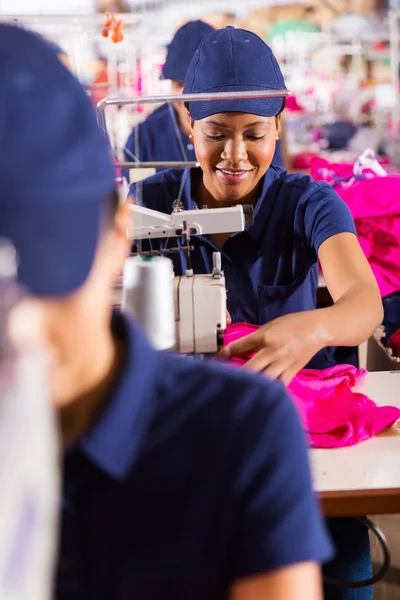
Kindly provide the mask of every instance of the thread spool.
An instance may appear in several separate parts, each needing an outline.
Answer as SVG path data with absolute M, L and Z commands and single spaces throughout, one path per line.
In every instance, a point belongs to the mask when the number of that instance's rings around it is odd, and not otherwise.
M 172 262 L 164 257 L 157 257 L 145 258 L 138 256 L 126 259 L 124 267 L 121 309 L 136 320 L 140 324 L 153 347 L 159 350 L 164 350 L 174 348 L 176 342 L 175 333 L 175 322 L 173 288 L 173 269 Z

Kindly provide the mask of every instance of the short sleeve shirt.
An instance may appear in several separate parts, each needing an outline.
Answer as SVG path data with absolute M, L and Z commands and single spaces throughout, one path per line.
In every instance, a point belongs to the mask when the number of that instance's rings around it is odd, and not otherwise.
M 198 362 L 153 350 L 135 325 L 117 313 L 113 320 L 114 333 L 126 347 L 127 357 L 110 401 L 89 433 L 65 450 L 63 460 L 63 502 L 59 565 L 55 598 L 59 600 L 130 600 L 135 597 L 144 600 L 225 600 L 230 585 L 237 579 L 307 561 L 325 561 L 331 557 L 331 547 L 312 491 L 305 441 L 293 403 L 280 384 L 236 369 Z
M 144 162 L 196 161 L 193 143 L 182 130 L 178 125 L 177 116 L 172 105 L 164 104 L 152 113 L 141 123 L 133 129 L 126 143 L 124 150 L 124 157 L 127 162 L 133 162 L 137 159 Z M 124 175 L 127 177 L 128 172 L 124 171 Z M 158 169 L 159 172 L 165 169 Z

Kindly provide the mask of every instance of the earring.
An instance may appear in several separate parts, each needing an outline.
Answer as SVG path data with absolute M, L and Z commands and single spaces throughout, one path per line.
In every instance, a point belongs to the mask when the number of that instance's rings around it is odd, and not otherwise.
M 189 136 L 189 139 L 192 139 L 193 137 L 191 133 Z
M 276 140 L 279 140 L 280 139 L 279 136 L 276 136 Z

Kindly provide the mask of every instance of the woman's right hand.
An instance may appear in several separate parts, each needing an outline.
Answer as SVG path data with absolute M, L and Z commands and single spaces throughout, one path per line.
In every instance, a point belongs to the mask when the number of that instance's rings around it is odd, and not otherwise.
M 232 323 L 232 319 L 229 312 L 228 311 L 227 309 L 226 312 L 226 321 L 227 325 L 231 325 Z

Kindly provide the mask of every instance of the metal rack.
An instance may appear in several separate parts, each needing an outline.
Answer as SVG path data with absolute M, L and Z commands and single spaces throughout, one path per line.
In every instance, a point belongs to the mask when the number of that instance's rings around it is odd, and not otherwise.
M 286 97 L 291 93 L 287 90 L 267 90 L 263 91 L 229 92 L 186 94 L 175 96 L 160 96 L 138 97 L 127 98 L 121 97 L 106 98 L 99 102 L 97 106 L 97 118 L 100 129 L 101 129 L 110 145 L 110 141 L 107 129 L 106 117 L 105 113 L 107 106 L 114 106 L 136 104 L 152 104 L 178 102 L 192 102 L 224 100 L 264 99 L 271 98 L 282 98 Z M 156 163 L 158 167 L 187 167 L 197 166 L 197 163 L 189 162 L 172 162 L 164 163 L 142 162 L 138 161 L 134 163 L 128 162 L 123 162 L 117 163 L 119 167 L 126 168 L 152 168 Z

